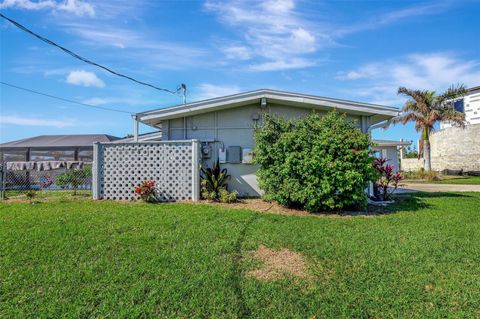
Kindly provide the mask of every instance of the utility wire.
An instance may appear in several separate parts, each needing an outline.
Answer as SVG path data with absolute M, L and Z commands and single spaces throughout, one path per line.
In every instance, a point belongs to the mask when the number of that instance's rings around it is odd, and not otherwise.
M 30 34 L 44 42 L 48 44 L 56 47 L 68 54 L 86 63 L 100 68 L 110 73 L 127 79 L 142 85 L 150 87 L 160 91 L 166 92 L 177 95 L 180 89 L 179 87 L 174 91 L 163 88 L 158 87 L 154 85 L 141 81 L 135 79 L 131 77 L 117 72 L 110 69 L 109 68 L 99 64 L 87 59 L 52 41 L 32 31 L 26 27 L 19 23 L 5 16 L 4 14 L 0 13 L 0 17 L 8 21 L 14 25 L 18 28 Z
M 109 111 L 128 114 L 133 115 L 133 113 L 126 111 L 114 109 L 106 107 L 98 106 L 84 103 L 56 96 L 26 88 L 15 85 L 1 81 L 0 82 L 3 86 L 4 85 L 21 90 L 40 95 L 67 102 L 84 106 L 92 108 L 101 109 L 107 111 Z

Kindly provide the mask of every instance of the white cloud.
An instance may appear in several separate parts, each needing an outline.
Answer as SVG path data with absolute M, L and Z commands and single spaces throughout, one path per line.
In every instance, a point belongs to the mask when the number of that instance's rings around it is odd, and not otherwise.
M 143 107 L 146 105 L 154 105 L 158 104 L 158 100 L 152 99 L 147 99 L 140 97 L 94 97 L 82 100 L 82 103 L 88 104 L 96 106 L 113 104 L 118 105 L 125 105 L 139 107 Z
M 299 58 L 295 58 L 290 60 L 279 60 L 275 61 L 256 64 L 249 65 L 249 69 L 255 71 L 273 71 L 282 70 L 295 69 L 304 68 L 316 65 L 316 62 L 312 60 Z
M 374 29 L 403 20 L 410 19 L 422 16 L 438 14 L 445 11 L 454 4 L 454 2 L 448 1 L 437 1 L 432 3 L 418 4 L 408 7 L 392 11 L 375 13 L 372 18 L 365 18 L 361 19 L 361 22 L 353 22 L 348 25 L 339 27 L 332 31 L 335 37 L 371 30 Z
M 219 85 L 204 83 L 195 88 L 193 99 L 196 100 L 203 100 L 211 98 L 219 97 L 233 94 L 238 93 L 241 91 L 239 87 L 235 85 Z
M 234 59 L 247 60 L 251 58 L 251 53 L 250 49 L 244 46 L 238 45 L 233 45 L 223 48 L 222 50 L 225 55 L 226 59 Z
M 91 17 L 95 16 L 95 11 L 92 5 L 88 3 L 82 1 L 76 0 L 67 0 L 58 2 L 51 0 L 36 1 L 38 2 L 27 0 L 4 0 L 0 5 L 0 9 L 13 8 L 18 8 L 28 10 L 38 10 L 49 9 L 55 11 L 62 11 L 74 14 L 78 16 L 82 16 L 86 15 Z
M 128 29 L 122 26 L 118 26 L 114 23 L 104 24 L 92 24 L 80 22 L 75 22 L 65 21 L 60 23 L 65 31 L 80 37 L 83 42 L 97 49 L 100 47 L 111 47 L 123 49 L 121 53 L 121 62 L 125 63 L 125 60 L 147 63 L 149 69 L 154 68 L 171 69 L 175 70 L 204 65 L 209 61 L 205 58 L 208 50 L 179 43 L 159 40 L 157 36 L 147 31 Z
M 205 4 L 206 10 L 215 13 L 222 23 L 233 28 L 237 35 L 235 40 L 225 39 L 221 42 L 232 42 L 228 45 L 220 48 L 226 60 L 255 60 L 255 67 L 249 67 L 250 70 L 267 71 L 310 67 L 316 65 L 318 60 L 312 58 L 312 54 L 324 49 L 339 46 L 338 41 L 347 35 L 379 28 L 391 24 L 406 20 L 410 20 L 423 16 L 437 14 L 445 11 L 454 4 L 450 1 L 418 4 L 392 11 L 384 11 L 380 9 L 362 16 L 358 16 L 357 21 L 339 22 L 340 18 L 332 22 L 332 17 L 321 12 L 315 12 L 315 19 L 308 10 L 297 8 L 297 1 L 293 0 L 244 1 L 234 0 L 221 1 L 207 0 Z M 347 76 L 355 78 L 357 75 L 353 73 Z
M 404 86 L 415 89 L 425 89 L 441 91 L 444 90 L 453 84 L 461 83 L 467 86 L 474 86 L 480 84 L 480 60 L 475 60 L 465 61 L 449 53 L 433 53 L 429 54 L 412 54 L 393 60 L 389 60 L 366 64 L 356 69 L 346 71 L 338 73 L 337 79 L 347 81 L 361 82 L 361 87 L 357 88 L 354 93 L 358 96 L 370 98 L 373 102 L 400 101 L 396 93 L 399 86 Z
M 0 123 L 3 125 L 7 125 L 30 126 L 41 126 L 61 128 L 73 126 L 75 121 L 70 119 L 65 119 L 59 120 L 42 118 L 28 117 L 12 115 L 2 115 L 0 118 Z
M 87 15 L 91 17 L 95 16 L 95 11 L 92 5 L 88 3 L 83 2 L 76 0 L 67 0 L 62 3 L 58 4 L 56 8 L 58 10 L 64 11 L 75 14 L 75 15 L 80 16 Z
M 95 73 L 83 70 L 76 70 L 70 72 L 67 77 L 66 82 L 74 85 L 78 85 L 88 87 L 104 87 L 105 85 L 104 81 L 97 77 Z
M 291 0 L 274 0 L 259 2 L 250 1 L 244 2 L 232 0 L 224 2 L 207 1 L 205 5 L 206 9 L 217 14 L 221 22 L 235 28 L 242 39 L 241 45 L 237 43 L 222 49 L 226 59 L 241 59 L 245 60 L 256 57 L 260 59 L 259 67 L 249 68 L 252 70 L 265 71 L 298 68 L 316 64 L 313 59 L 305 63 L 309 59 L 306 55 L 314 52 L 320 47 L 331 45 L 334 41 L 325 34 L 317 36 L 310 22 L 303 18 L 295 9 L 295 2 Z M 291 63 L 299 60 L 303 63 Z
M 55 6 L 55 2 L 50 0 L 40 1 L 36 2 L 27 0 L 4 0 L 0 5 L 1 10 L 2 9 L 11 8 L 19 8 L 29 10 L 35 10 L 50 9 L 54 7 Z

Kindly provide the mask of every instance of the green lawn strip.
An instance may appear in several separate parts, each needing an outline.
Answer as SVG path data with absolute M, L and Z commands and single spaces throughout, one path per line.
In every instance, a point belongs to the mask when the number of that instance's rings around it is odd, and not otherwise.
M 407 179 L 401 182 L 413 183 L 417 183 L 438 184 L 455 184 L 476 185 L 480 185 L 480 176 L 450 176 L 446 177 L 441 177 L 445 179 L 436 181 L 432 181 L 413 179 Z
M 405 317 L 421 318 L 450 317 L 480 317 L 480 210 L 480 193 L 446 194 L 416 194 L 395 208 L 397 213 L 373 217 L 346 217 L 330 218 L 275 215 L 209 205 L 169 204 L 150 205 L 58 199 L 33 205 L 26 203 L 0 203 L 0 318 L 29 317 L 216 317 L 300 318 L 316 316 L 322 318 Z M 249 259 L 249 253 L 262 244 L 274 249 L 288 248 L 304 255 L 311 270 L 310 279 L 289 278 L 263 283 L 244 274 L 258 263 Z

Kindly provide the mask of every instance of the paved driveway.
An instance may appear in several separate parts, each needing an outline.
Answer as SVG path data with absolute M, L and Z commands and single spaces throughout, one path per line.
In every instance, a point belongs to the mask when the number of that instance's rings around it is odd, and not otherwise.
M 424 192 L 480 192 L 480 185 L 470 185 L 448 184 L 437 184 L 415 183 L 405 183 L 399 187 L 399 193 L 414 192 L 419 192 L 417 191 Z

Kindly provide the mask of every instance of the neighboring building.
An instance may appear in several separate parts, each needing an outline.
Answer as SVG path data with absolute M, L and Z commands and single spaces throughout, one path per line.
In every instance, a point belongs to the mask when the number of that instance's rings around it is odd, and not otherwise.
M 202 161 L 204 165 L 211 166 L 214 161 L 219 159 L 223 167 L 227 169 L 232 178 L 229 184 L 231 188 L 237 190 L 240 196 L 259 196 L 260 192 L 255 174 L 259 166 L 251 164 L 251 151 L 254 146 L 254 128 L 262 123 L 262 113 L 272 112 L 288 118 L 297 118 L 305 115 L 313 111 L 324 113 L 334 109 L 347 114 L 347 118 L 355 122 L 358 127 L 365 133 L 399 114 L 397 108 L 366 103 L 308 95 L 263 89 L 255 91 L 243 93 L 196 102 L 139 113 L 134 116 L 136 123 L 140 122 L 160 130 L 162 136 L 156 140 L 179 140 L 198 139 L 201 144 Z M 386 144 L 379 148 L 384 147 L 393 161 L 397 160 L 397 156 L 390 155 L 397 146 Z M 140 140 L 142 136 L 136 136 L 133 140 Z
M 454 101 L 454 105 L 453 106 L 455 110 L 460 112 L 465 113 L 465 117 L 466 125 L 480 124 L 480 86 L 476 86 L 467 90 L 467 94 L 463 97 Z M 449 123 L 445 122 L 440 124 L 441 129 L 451 127 Z
M 399 163 L 399 159 L 401 156 L 403 147 L 406 147 L 412 143 L 409 141 L 405 141 L 383 140 L 373 140 L 374 146 L 371 148 L 376 152 L 375 156 L 378 157 L 384 158 L 388 160 L 387 164 L 393 165 L 394 171 L 397 172 L 401 170 L 401 164 Z
M 77 161 L 92 162 L 93 158 L 93 142 L 111 142 L 119 139 L 118 137 L 102 134 L 87 134 L 85 135 L 42 135 L 0 144 L 0 162 L 57 161 Z

